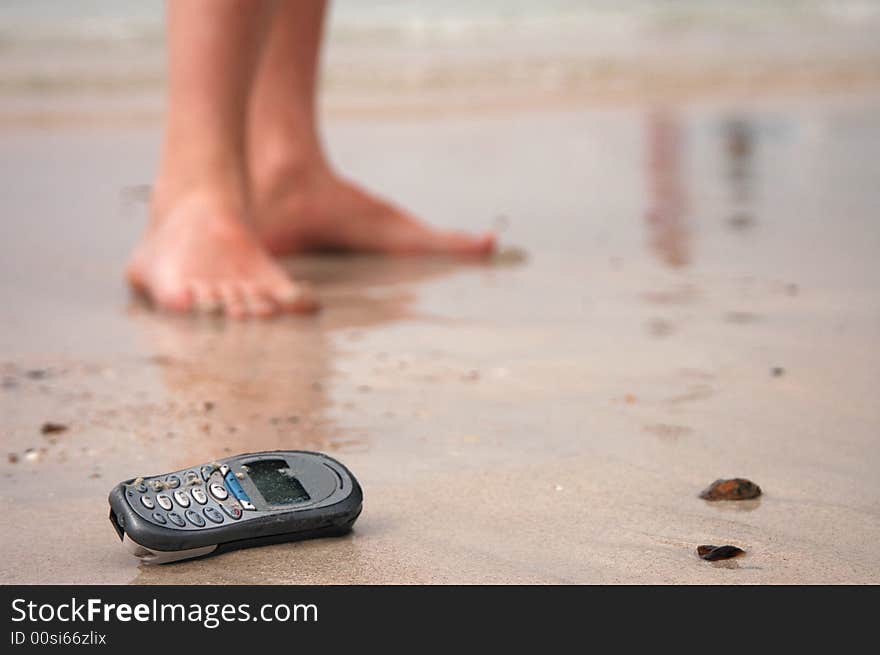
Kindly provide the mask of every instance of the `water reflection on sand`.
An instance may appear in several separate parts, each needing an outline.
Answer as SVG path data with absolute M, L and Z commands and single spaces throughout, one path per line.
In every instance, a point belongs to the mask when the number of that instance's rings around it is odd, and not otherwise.
M 812 582 L 877 581 L 878 497 L 877 323 L 880 276 L 877 265 L 879 191 L 871 165 L 880 128 L 876 99 L 779 103 L 771 108 L 731 103 L 700 107 L 670 104 L 633 110 L 549 112 L 494 118 L 341 124 L 331 131 L 333 148 L 352 174 L 449 227 L 480 226 L 501 213 L 509 218 L 503 245 L 522 248 L 492 264 L 409 259 L 311 258 L 291 262 L 297 276 L 314 284 L 326 305 L 321 315 L 241 324 L 206 318 L 168 318 L 128 304 L 118 274 L 140 223 L 118 217 L 115 190 L 145 181 L 156 135 L 127 132 L 0 134 L 10 162 L 2 177 L 10 238 L 2 240 L 0 399 L 7 461 L 0 461 L 0 487 L 10 526 L 0 547 L 0 580 L 12 582 Z M 230 453 L 273 448 L 310 448 L 337 454 L 365 485 L 365 509 L 353 535 L 343 539 L 268 547 L 170 567 L 140 568 L 117 544 L 106 517 L 106 492 L 118 479 L 195 464 Z M 766 490 L 759 503 L 711 507 L 697 496 L 707 483 L 727 476 L 748 476 Z M 748 552 L 735 568 L 714 567 L 694 556 L 695 546 L 709 543 L 738 545 Z M 67 431 L 40 434 L 46 421 L 66 424 Z

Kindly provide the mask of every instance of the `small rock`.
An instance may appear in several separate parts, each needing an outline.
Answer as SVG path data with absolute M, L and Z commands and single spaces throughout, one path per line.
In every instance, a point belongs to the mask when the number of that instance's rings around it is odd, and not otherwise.
M 730 216 L 727 220 L 727 224 L 732 230 L 745 231 L 755 226 L 755 219 L 750 215 L 744 212 L 740 212 Z
M 54 434 L 63 432 L 67 430 L 68 426 L 63 424 L 51 422 L 45 422 L 41 427 L 41 433 L 45 435 L 48 434 Z
M 202 404 L 202 408 L 204 412 L 209 412 L 214 409 L 215 404 L 211 401 L 204 401 Z
M 38 461 L 40 457 L 40 453 L 36 450 L 32 448 L 30 448 L 25 451 L 24 459 L 30 462 L 34 462 Z
M 709 561 L 716 561 L 730 559 L 745 554 L 744 550 L 732 545 L 714 546 L 716 545 L 699 545 L 696 550 L 697 555 L 702 559 Z
M 781 367 L 775 367 L 771 368 L 771 373 L 773 377 L 780 377 L 785 373 L 785 369 Z
M 747 479 L 741 478 L 735 478 L 733 479 L 718 479 L 700 493 L 700 498 L 711 501 L 726 500 L 744 500 L 756 498 L 762 494 L 762 490 L 759 486 Z
M 14 453 L 8 453 L 7 459 L 10 464 L 14 464 L 18 462 L 19 458 L 18 454 Z
M 647 330 L 652 336 L 659 337 L 664 337 L 673 333 L 675 328 L 674 328 L 673 324 L 666 320 L 661 318 L 657 318 L 650 320 L 647 324 Z
M 41 369 L 33 369 L 25 372 L 26 377 L 35 380 L 41 380 L 47 378 L 49 374 L 47 370 Z

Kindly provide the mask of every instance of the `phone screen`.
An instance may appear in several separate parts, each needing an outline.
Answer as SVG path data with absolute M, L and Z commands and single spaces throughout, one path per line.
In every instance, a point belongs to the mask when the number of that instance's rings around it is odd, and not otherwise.
M 278 459 L 260 460 L 242 466 L 266 502 L 273 505 L 283 505 L 304 502 L 310 500 L 309 495 L 290 469 L 286 461 Z

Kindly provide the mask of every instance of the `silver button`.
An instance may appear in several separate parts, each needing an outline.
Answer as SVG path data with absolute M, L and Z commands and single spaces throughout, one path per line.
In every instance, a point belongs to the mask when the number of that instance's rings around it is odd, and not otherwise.
M 199 514 L 192 510 L 187 510 L 185 513 L 186 518 L 193 524 L 199 527 L 204 527 L 206 523 L 204 518 Z
M 161 494 L 156 497 L 157 502 L 162 508 L 166 510 L 170 510 L 173 505 L 172 501 L 170 497 L 164 494 Z
M 180 506 L 185 507 L 183 508 L 189 507 L 190 503 L 189 497 L 187 495 L 183 490 L 179 490 L 174 492 L 174 498 Z
M 234 519 L 240 519 L 242 515 L 242 510 L 238 506 L 234 505 L 227 506 L 224 504 L 220 506 L 225 512 L 229 516 Z
M 193 498 L 200 504 L 204 505 L 208 501 L 207 495 L 204 490 L 201 486 L 192 488 L 190 492 Z
M 152 499 L 148 496 L 142 496 L 141 499 L 142 504 L 148 509 L 154 509 L 155 505 Z
M 224 500 L 228 497 L 228 493 L 226 489 L 222 484 L 214 483 L 209 486 L 212 495 L 219 500 Z
M 216 508 L 208 506 L 203 510 L 203 514 L 211 521 L 218 524 L 223 522 L 224 519 L 222 514 Z

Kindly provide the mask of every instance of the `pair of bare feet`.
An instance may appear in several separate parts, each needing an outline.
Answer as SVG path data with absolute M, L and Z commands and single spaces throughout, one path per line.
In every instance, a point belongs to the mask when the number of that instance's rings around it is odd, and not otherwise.
M 160 173 L 152 201 L 150 222 L 129 263 L 127 273 L 130 285 L 161 309 L 177 312 L 221 313 L 234 318 L 267 317 L 282 313 L 315 311 L 319 304 L 308 286 L 290 278 L 275 257 L 306 252 L 330 250 L 394 255 L 415 254 L 487 255 L 495 248 L 492 234 L 477 236 L 432 228 L 397 207 L 369 193 L 335 173 L 322 160 L 296 167 L 278 166 L 244 182 L 240 174 L 215 175 L 181 187 L 175 180 L 187 178 L 179 172 Z

